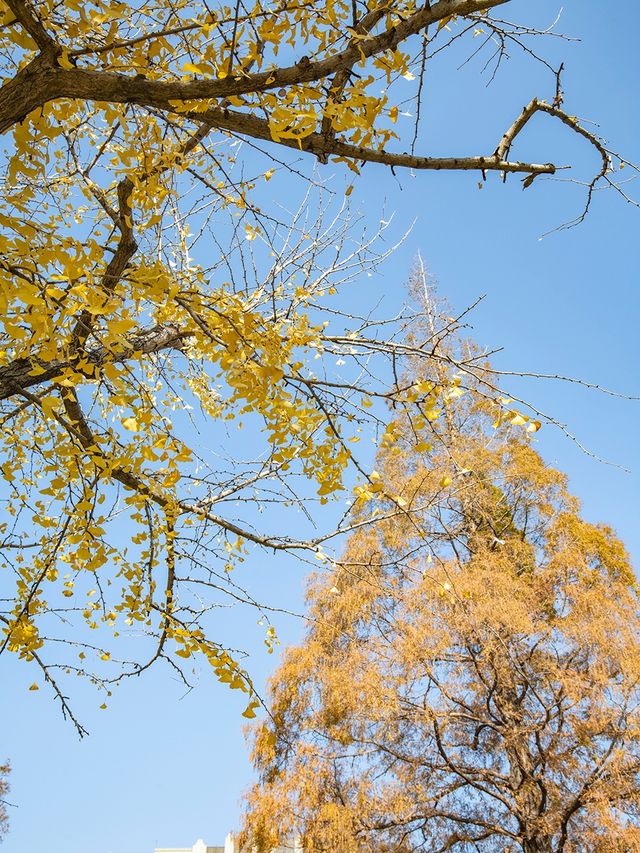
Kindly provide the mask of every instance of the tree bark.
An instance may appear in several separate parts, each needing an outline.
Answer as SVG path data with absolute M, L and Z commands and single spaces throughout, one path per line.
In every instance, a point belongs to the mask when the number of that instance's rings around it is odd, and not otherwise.
M 150 354 L 169 349 L 181 350 L 185 340 L 192 334 L 189 330 L 178 328 L 174 326 L 156 326 L 131 333 L 127 336 L 127 343 L 115 351 L 99 345 L 85 353 L 86 360 L 93 365 L 100 366 L 106 363 L 120 363 L 129 359 L 136 353 Z M 29 389 L 55 379 L 72 363 L 65 358 L 51 362 L 41 362 L 36 358 L 22 358 L 0 367 L 0 400 L 7 399 L 20 391 Z

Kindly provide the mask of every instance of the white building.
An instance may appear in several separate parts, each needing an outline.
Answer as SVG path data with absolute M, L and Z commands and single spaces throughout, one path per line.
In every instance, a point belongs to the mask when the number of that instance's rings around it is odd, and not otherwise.
M 154 853 L 243 853 L 238 846 L 235 838 L 233 834 L 229 833 L 225 840 L 224 846 L 212 846 L 206 845 L 202 839 L 198 839 L 192 847 L 186 848 L 156 848 Z M 297 840 L 290 845 L 280 846 L 271 852 L 273 853 L 299 853 L 303 849 Z

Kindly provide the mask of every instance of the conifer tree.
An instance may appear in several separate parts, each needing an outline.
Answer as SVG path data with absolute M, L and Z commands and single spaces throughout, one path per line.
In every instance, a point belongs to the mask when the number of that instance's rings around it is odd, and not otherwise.
M 584 853 L 640 850 L 640 611 L 635 578 L 625 549 L 608 526 L 586 522 L 563 474 L 546 465 L 534 446 L 535 431 L 496 423 L 481 396 L 455 385 L 448 393 L 457 395 L 441 418 L 424 424 L 396 414 L 382 441 L 375 469 L 384 491 L 363 494 L 342 559 L 311 582 L 309 626 L 302 646 L 289 650 L 271 685 L 269 719 L 253 729 L 253 759 L 260 778 L 248 797 L 244 832 L 259 850 L 267 850 L 279 838 L 300 832 L 308 851 L 416 851 L 464 853 Z M 444 379 L 441 374 L 421 377 L 427 419 L 429 394 Z

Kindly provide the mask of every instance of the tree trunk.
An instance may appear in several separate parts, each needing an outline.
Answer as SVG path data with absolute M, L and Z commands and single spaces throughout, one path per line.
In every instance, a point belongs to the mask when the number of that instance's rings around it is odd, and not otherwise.
M 523 843 L 523 849 L 524 853 L 552 853 L 552 840 L 547 834 L 535 834 L 537 835 L 525 839 Z
M 513 683 L 505 687 L 500 686 L 496 691 L 496 698 L 504 723 L 505 747 L 509 762 L 509 779 L 513 797 L 517 805 L 520 830 L 523 839 L 522 846 L 524 853 L 552 853 L 552 836 L 547 828 L 541 825 L 545 816 L 547 801 L 545 786 L 535 773 L 536 763 L 530 744 L 528 734 L 524 726 L 524 694 L 519 695 Z M 507 677 L 513 673 L 504 673 Z

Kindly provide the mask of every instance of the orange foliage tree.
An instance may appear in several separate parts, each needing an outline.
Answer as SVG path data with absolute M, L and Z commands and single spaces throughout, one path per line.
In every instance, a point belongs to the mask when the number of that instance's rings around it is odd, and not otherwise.
M 244 833 L 261 850 L 268 850 L 278 838 L 301 832 L 308 851 L 381 851 L 573 853 L 640 850 L 640 610 L 635 580 L 625 549 L 609 527 L 585 522 L 562 474 L 546 465 L 533 447 L 531 435 L 515 426 L 497 432 L 481 397 L 462 394 L 430 428 L 428 440 L 404 414 L 395 416 L 379 454 L 376 473 L 388 493 L 363 493 L 344 555 L 329 574 L 319 573 L 311 584 L 309 626 L 303 645 L 288 651 L 271 684 L 268 721 L 253 728 L 253 758 L 260 778 L 248 797 Z M 419 380 L 430 387 L 439 377 L 421 375 Z

